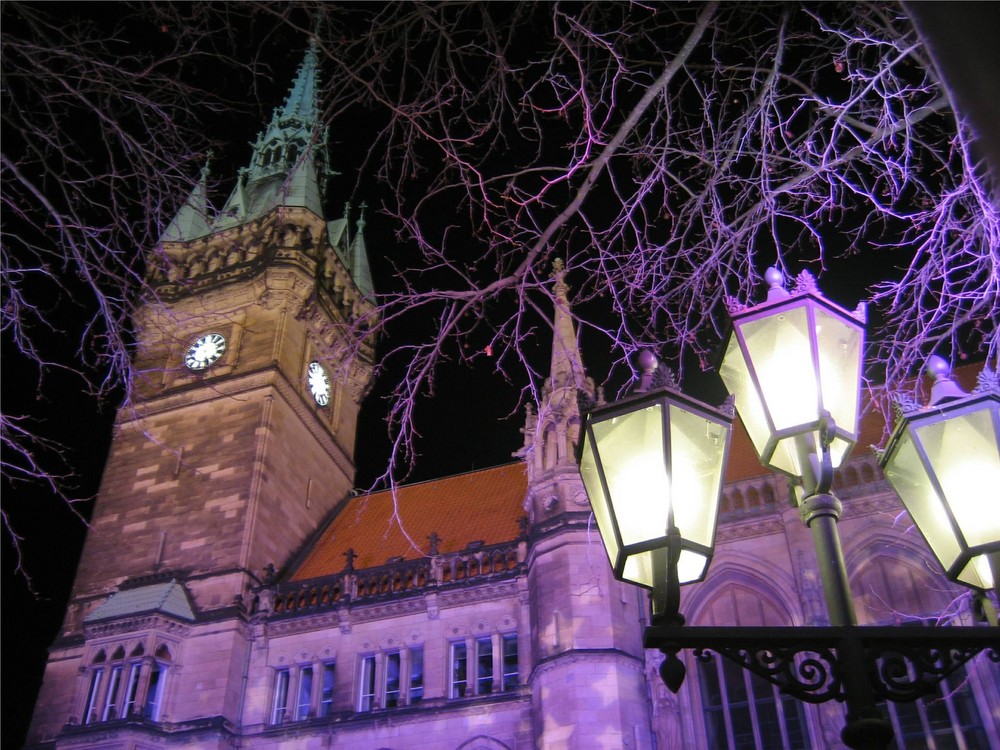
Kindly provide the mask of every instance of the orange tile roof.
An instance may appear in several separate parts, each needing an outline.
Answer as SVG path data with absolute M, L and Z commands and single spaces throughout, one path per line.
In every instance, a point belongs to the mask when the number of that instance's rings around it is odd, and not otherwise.
M 442 553 L 464 550 L 470 542 L 481 541 L 488 545 L 514 540 L 519 536 L 518 519 L 522 516 L 527 484 L 524 463 L 518 462 L 501 466 L 401 487 L 395 492 L 395 504 L 391 490 L 351 498 L 319 536 L 314 546 L 291 576 L 291 580 L 302 580 L 342 572 L 346 563 L 344 553 L 352 547 L 357 555 L 353 567 L 361 569 L 382 565 L 392 558 L 416 559 L 424 556 L 428 549 L 428 536 L 435 531 L 440 539 L 438 547 Z

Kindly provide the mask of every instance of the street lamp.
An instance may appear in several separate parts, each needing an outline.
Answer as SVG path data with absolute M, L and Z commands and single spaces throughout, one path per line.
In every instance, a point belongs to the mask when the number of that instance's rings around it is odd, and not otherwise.
M 880 459 L 886 477 L 894 487 L 949 579 L 980 590 L 994 588 L 1000 584 L 1000 397 L 995 375 L 985 369 L 973 394 L 966 393 L 952 380 L 949 363 L 934 355 L 929 361 L 927 371 L 936 378 L 928 408 L 919 409 L 916 403 L 904 401 L 900 406 L 898 423 Z
M 651 352 L 641 353 L 643 377 L 633 396 L 590 411 L 579 445 L 578 459 L 582 476 L 615 578 L 651 589 L 653 616 L 655 622 L 666 623 L 678 619 L 679 586 L 703 580 L 712 556 L 725 461 L 731 432 L 732 415 L 680 394 L 672 374 L 660 367 Z M 649 391 L 656 379 L 661 387 Z
M 811 530 L 818 557 L 825 598 L 832 625 L 855 625 L 856 617 L 837 527 L 843 506 L 830 491 L 834 473 L 858 438 L 861 361 L 864 337 L 863 312 L 856 317 L 821 296 L 810 273 L 805 272 L 799 277 L 795 295 L 785 291 L 782 272 L 770 267 L 764 277 L 770 287 L 766 302 L 755 307 L 731 311 L 733 331 L 726 346 L 720 374 L 727 388 L 735 395 L 736 406 L 762 463 L 792 478 L 801 518 Z
M 678 611 L 679 585 L 703 579 L 711 559 L 721 480 L 729 435 L 725 413 L 681 396 L 676 390 L 644 393 L 655 368 L 644 353 L 642 393 L 586 413 L 578 453 L 581 472 L 616 578 L 650 588 L 653 617 L 644 634 L 644 645 L 666 654 L 659 673 L 670 690 L 679 691 L 685 669 L 676 654 L 683 648 L 714 652 L 778 686 L 784 692 L 806 702 L 842 701 L 848 706 L 842 741 L 855 750 L 883 750 L 893 738 L 892 728 L 877 709 L 877 700 L 913 701 L 933 691 L 939 682 L 986 647 L 993 661 L 1000 661 L 996 628 L 966 627 L 908 629 L 857 626 L 837 527 L 842 505 L 830 491 L 833 469 L 842 462 L 858 438 L 863 315 L 849 313 L 821 296 L 810 274 L 801 274 L 793 294 L 784 289 L 782 274 L 770 268 L 765 276 L 770 288 L 767 301 L 756 307 L 733 311 L 733 333 L 726 346 L 720 374 L 735 397 L 735 405 L 762 462 L 789 477 L 800 515 L 813 534 L 831 627 L 687 627 Z M 968 541 L 962 560 L 997 548 Z M 996 405 L 988 413 L 995 434 L 998 419 Z M 681 480 L 678 468 L 692 468 Z

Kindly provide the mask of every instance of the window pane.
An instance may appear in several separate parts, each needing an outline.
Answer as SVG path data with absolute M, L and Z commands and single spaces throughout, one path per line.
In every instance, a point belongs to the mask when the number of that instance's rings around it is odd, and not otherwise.
M 130 667 L 126 689 L 125 700 L 122 712 L 122 717 L 126 718 L 134 713 L 136 709 L 136 701 L 141 671 L 141 663 L 132 663 Z
M 789 750 L 809 750 L 810 746 L 809 737 L 806 727 L 805 709 L 802 703 L 789 696 L 781 696 L 782 710 Z
M 758 676 L 748 673 L 752 693 L 754 697 L 754 707 L 757 723 L 757 736 L 760 741 L 760 750 L 783 750 L 784 746 L 778 714 L 778 706 L 775 696 L 776 688 Z
M 335 669 L 333 663 L 323 665 L 323 671 L 320 708 L 319 717 L 329 717 L 332 712 L 334 681 Z
M 363 658 L 361 665 L 361 675 L 359 689 L 359 693 L 358 712 L 364 712 L 370 711 L 374 708 L 375 688 L 375 657 L 372 655 Z
M 926 739 L 918 708 L 915 703 L 892 703 L 896 714 L 900 730 L 900 736 L 896 739 L 900 746 L 909 750 L 917 750 L 922 747 L 926 747 Z
M 467 655 L 465 643 L 454 643 L 452 646 L 452 666 L 451 689 L 451 697 L 456 698 L 465 697 L 467 688 Z
M 116 700 L 120 685 L 123 669 L 122 665 L 116 665 L 111 670 L 108 688 L 105 698 L 105 704 L 101 719 L 105 721 L 116 718 Z
M 299 687 L 299 694 L 296 706 L 295 720 L 299 721 L 308 719 L 311 706 L 313 683 L 313 667 L 305 667 L 300 670 Z
M 729 750 L 726 728 L 726 718 L 722 709 L 722 699 L 717 672 L 718 668 L 715 658 L 711 657 L 708 661 L 697 660 L 698 674 L 698 680 L 704 709 L 704 715 L 708 747 L 723 750 Z
M 806 750 L 810 748 L 803 706 L 790 697 L 781 696 L 776 687 L 728 660 L 713 656 L 707 661 L 698 660 L 698 682 L 702 699 L 708 748 L 726 750 Z M 732 744 L 726 731 L 731 731 Z
M 90 723 L 97 720 L 97 702 L 98 694 L 104 670 L 101 668 L 93 670 L 89 687 L 84 719 L 84 723 Z
M 486 695 L 492 693 L 493 681 L 493 651 L 491 638 L 478 639 L 476 643 L 477 655 L 477 676 L 476 695 Z
M 271 720 L 271 724 L 280 724 L 285 720 L 287 712 L 289 680 L 289 671 L 286 669 L 276 671 L 276 678 Z
M 502 679 L 502 690 L 506 691 L 516 687 L 519 683 L 518 647 L 517 634 L 509 634 L 503 636 L 502 642 L 503 652 Z
M 165 668 L 158 662 L 154 662 L 151 668 L 147 694 L 146 703 L 143 714 L 147 718 L 155 722 L 159 720 L 161 705 L 161 700 L 165 683 Z
M 422 701 L 424 689 L 423 664 L 423 650 L 420 646 L 410 650 L 409 654 L 410 658 L 409 701 L 412 704 Z
M 384 698 L 384 708 L 391 708 L 399 705 L 400 693 L 400 652 L 393 652 L 386 655 Z

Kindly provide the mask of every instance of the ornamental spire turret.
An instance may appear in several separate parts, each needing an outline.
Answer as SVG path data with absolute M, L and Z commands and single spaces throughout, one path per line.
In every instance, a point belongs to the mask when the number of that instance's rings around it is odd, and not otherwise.
M 558 258 L 552 266 L 554 314 L 552 323 L 553 337 L 550 372 L 544 383 L 537 415 L 528 409 L 524 431 L 526 443 L 518 454 L 524 457 L 528 466 L 529 490 L 526 508 L 533 520 L 577 505 L 576 498 L 583 492 L 579 485 L 574 448 L 579 435 L 580 421 L 579 398 L 592 402 L 596 399 L 594 383 L 585 373 L 568 296 L 569 288 L 565 280 L 566 269 L 562 260 Z M 570 491 L 569 487 L 580 489 L 580 494 Z M 573 498 L 563 497 L 568 491 Z M 572 483 L 565 481 L 567 477 L 574 479 Z
M 209 171 L 209 162 L 212 155 L 209 151 L 198 182 L 187 199 L 161 236 L 161 242 L 187 242 L 193 239 L 207 235 L 210 231 L 208 212 L 207 183 Z
M 550 375 L 547 386 L 552 391 L 562 388 L 568 388 L 574 390 L 586 390 L 587 382 L 580 352 L 568 297 L 569 288 L 565 280 L 566 270 L 562 259 L 555 259 L 552 276 L 554 280 L 553 292 L 554 298 L 553 342 L 551 360 Z M 591 383 L 589 395 L 593 397 L 593 387 Z

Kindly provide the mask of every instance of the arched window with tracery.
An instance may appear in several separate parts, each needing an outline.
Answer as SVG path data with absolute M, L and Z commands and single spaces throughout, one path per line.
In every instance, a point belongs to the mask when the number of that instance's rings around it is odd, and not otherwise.
M 699 660 L 697 673 L 706 733 L 706 747 L 716 750 L 808 750 L 812 748 L 803 704 L 788 696 L 780 694 L 778 688 L 725 658 L 710 653 L 708 660 Z M 700 613 L 697 624 L 719 626 L 773 626 L 790 624 L 789 619 L 764 593 L 739 584 L 729 584 L 719 591 L 708 607 Z
M 913 703 L 884 703 L 882 707 L 893 726 L 895 738 L 892 747 L 898 750 L 952 750 L 988 750 L 990 745 L 972 689 L 967 671 L 963 668 L 943 681 L 935 694 Z M 918 627 L 946 609 L 954 594 L 943 579 L 930 576 L 922 566 L 922 561 L 898 556 L 875 555 L 865 563 L 852 582 L 860 616 L 866 618 L 868 623 Z
M 143 646 L 140 642 L 128 650 L 124 644 L 97 650 L 88 670 L 86 694 L 83 715 L 83 723 L 88 724 L 140 717 L 153 721 L 159 721 L 166 681 L 166 673 L 171 660 L 170 649 L 164 644 L 159 647 L 152 658 L 147 657 Z

